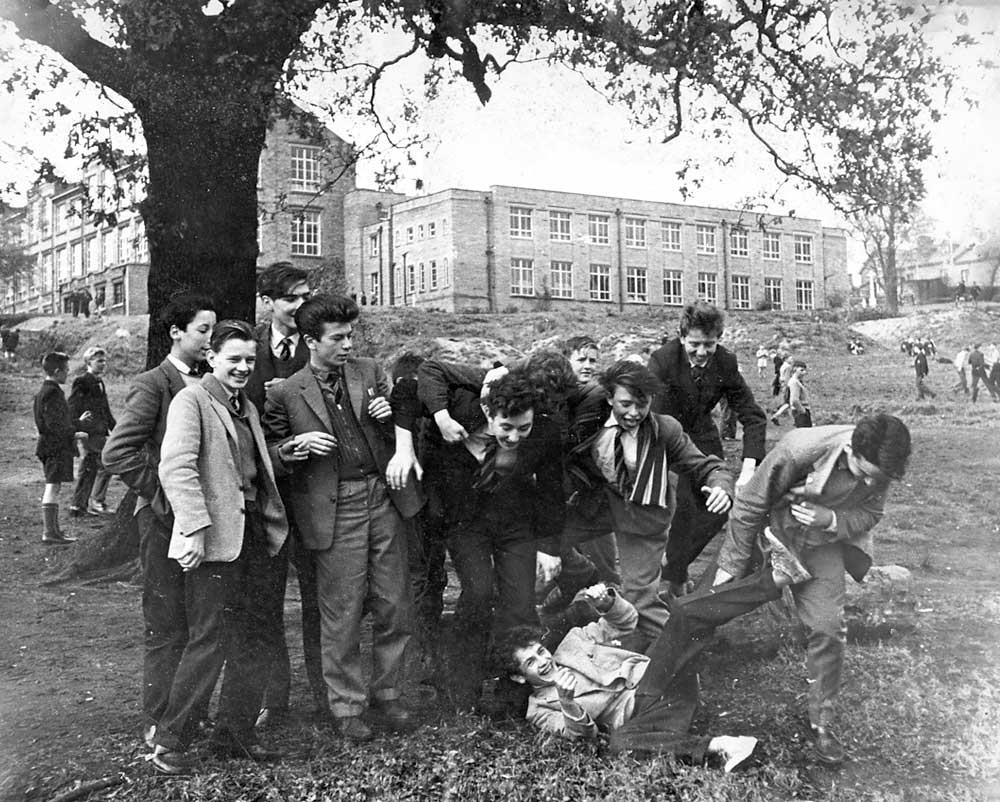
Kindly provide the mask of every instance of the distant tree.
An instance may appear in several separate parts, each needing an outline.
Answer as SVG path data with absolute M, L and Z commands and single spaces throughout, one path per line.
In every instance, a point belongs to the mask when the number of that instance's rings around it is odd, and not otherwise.
M 0 279 L 14 279 L 27 278 L 36 266 L 35 260 L 27 253 L 23 244 L 23 240 L 21 223 L 4 204 L 0 204 Z

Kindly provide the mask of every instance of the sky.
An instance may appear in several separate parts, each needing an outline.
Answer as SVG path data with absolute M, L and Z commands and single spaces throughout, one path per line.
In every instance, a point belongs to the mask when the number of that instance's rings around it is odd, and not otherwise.
M 494 184 L 519 185 L 566 191 L 677 202 L 683 201 L 675 173 L 687 158 L 700 158 L 702 183 L 686 200 L 701 205 L 733 208 L 755 193 L 781 187 L 783 180 L 749 136 L 735 130 L 727 147 L 706 142 L 693 130 L 667 145 L 651 140 L 651 133 L 633 128 L 623 110 L 612 107 L 571 71 L 538 63 L 513 66 L 492 84 L 494 96 L 484 108 L 464 81 L 446 88 L 439 100 L 422 109 L 422 125 L 429 136 L 426 156 L 406 170 L 398 191 L 413 193 L 418 178 L 428 193 L 449 187 L 482 189 Z M 1000 230 L 1000 161 L 997 142 L 1000 129 L 1000 69 L 984 70 L 977 63 L 984 58 L 997 59 L 999 39 L 991 32 L 1000 29 L 1000 0 L 965 0 L 956 6 L 969 16 L 965 27 L 956 24 L 952 13 L 939 13 L 932 24 L 934 41 L 960 74 L 961 92 L 942 110 L 943 119 L 935 131 L 935 157 L 927 167 L 928 197 L 924 208 L 939 225 L 938 235 L 969 240 L 976 232 Z M 72 179 L 74 162 L 65 160 L 66 127 L 71 116 L 46 134 L 32 117 L 33 104 L 21 94 L 0 105 L 0 188 L 12 182 L 22 190 L 30 183 L 36 157 L 46 156 Z M 844 224 L 815 193 L 784 186 L 769 211 L 822 219 L 827 226 Z M 962 30 L 980 38 L 982 45 L 956 54 L 947 44 Z M 100 101 L 70 84 L 63 91 L 69 106 L 92 105 Z M 363 162 L 359 169 L 358 185 L 374 187 L 376 164 Z M 419 83 L 421 66 L 417 62 L 404 68 L 398 80 Z M 0 48 L 22 47 L 9 31 L 0 29 Z M 351 126 L 338 121 L 331 126 L 343 137 L 353 139 Z M 712 159 L 733 151 L 733 164 L 720 169 Z M 18 193 L 7 193 L 6 201 L 18 201 Z

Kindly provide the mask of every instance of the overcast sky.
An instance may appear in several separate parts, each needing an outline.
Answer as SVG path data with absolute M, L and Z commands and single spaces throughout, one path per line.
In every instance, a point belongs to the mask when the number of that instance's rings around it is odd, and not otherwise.
M 681 201 L 675 172 L 687 157 L 702 156 L 702 186 L 687 199 L 693 203 L 724 207 L 737 205 L 755 192 L 776 188 L 783 180 L 748 137 L 735 133 L 730 148 L 737 155 L 731 167 L 713 167 L 711 156 L 723 154 L 719 147 L 702 141 L 695 130 L 666 145 L 649 141 L 650 134 L 631 128 L 624 112 L 610 107 L 574 73 L 540 64 L 516 65 L 493 83 L 494 95 L 487 107 L 480 106 L 470 86 L 462 83 L 447 89 L 440 100 L 425 109 L 423 122 L 431 137 L 428 157 L 407 173 L 399 191 L 412 192 L 418 177 L 428 192 L 455 186 L 477 190 L 496 183 L 666 201 Z M 942 237 L 947 231 L 960 240 L 971 236 L 975 229 L 1000 230 L 1000 163 L 997 141 L 1000 130 L 1000 70 L 984 70 L 977 64 L 981 58 L 996 58 L 998 40 L 992 33 L 1000 23 L 1000 2 L 974 0 L 958 4 L 970 15 L 967 27 L 956 26 L 950 13 L 937 16 L 934 38 L 961 73 L 964 95 L 977 102 L 975 108 L 953 99 L 935 135 L 936 158 L 928 167 L 929 196 L 925 206 L 930 215 L 940 222 Z M 73 165 L 64 161 L 65 127 L 46 134 L 29 121 L 30 102 L 17 95 L 8 103 L 0 103 L 0 187 L 14 181 L 22 190 L 31 180 L 34 158 L 20 155 L 24 149 L 47 157 L 72 177 Z M 835 213 L 812 193 L 785 189 L 771 211 L 819 218 L 829 225 L 840 225 Z M 956 55 L 946 44 L 961 30 L 981 38 L 982 46 Z M 375 165 L 364 164 L 359 171 L 359 184 L 373 186 Z M 344 138 L 352 138 L 351 127 L 338 120 L 333 126 Z M 0 32 L 0 48 L 17 46 L 17 40 Z M 70 90 L 76 104 L 89 95 Z M 17 195 L 8 193 L 7 200 L 18 201 Z

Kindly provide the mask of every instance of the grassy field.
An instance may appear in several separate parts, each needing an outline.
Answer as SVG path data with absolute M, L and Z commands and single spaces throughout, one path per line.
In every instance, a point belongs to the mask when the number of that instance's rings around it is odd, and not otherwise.
M 844 347 L 849 331 L 837 321 L 818 322 L 790 314 L 732 316 L 728 333 L 759 400 L 771 406 L 767 377 L 758 379 L 750 356 L 758 343 L 786 338 L 809 364 L 808 381 L 817 422 L 847 421 L 878 408 L 904 417 L 915 436 L 911 470 L 890 495 L 886 517 L 876 531 L 877 563 L 904 565 L 916 575 L 919 616 L 916 629 L 881 640 L 866 639 L 848 646 L 841 734 L 852 759 L 837 771 L 826 768 L 811 758 L 806 735 L 804 653 L 788 620 L 768 610 L 724 627 L 701 672 L 703 706 L 695 719 L 695 732 L 758 735 L 764 759 L 750 772 L 729 776 L 660 759 L 643 762 L 607 755 L 604 743 L 570 744 L 531 731 L 523 725 L 444 713 L 420 687 L 408 686 L 408 699 L 420 709 L 423 726 L 411 737 L 385 736 L 364 747 L 351 747 L 309 717 L 299 654 L 294 653 L 293 716 L 268 737 L 289 756 L 273 767 L 206 760 L 202 776 L 169 780 L 151 773 L 137 738 L 141 624 L 138 587 L 130 583 L 46 585 L 43 580 L 61 559 L 38 544 L 37 506 L 41 488 L 29 411 L 38 371 L 6 371 L 0 388 L 0 428 L 6 448 L 0 454 L 0 655 L 0 797 L 12 800 L 47 800 L 78 782 L 106 776 L 125 781 L 94 796 L 122 800 L 627 800 L 824 800 L 830 802 L 940 802 L 1000 799 L 1000 511 L 996 490 L 1000 469 L 1000 405 L 951 394 L 952 370 L 934 363 L 929 383 L 940 395 L 931 403 L 914 402 L 913 371 L 897 348 L 895 323 L 865 324 L 871 347 L 863 357 L 850 357 Z M 477 316 L 389 314 L 379 309 L 362 328 L 364 347 L 387 360 L 405 348 L 457 350 L 471 357 L 524 350 L 553 337 L 593 331 L 610 350 L 640 351 L 676 325 L 676 317 L 584 315 L 557 321 L 552 314 Z M 988 341 L 997 337 L 996 317 L 981 312 L 914 317 L 913 327 L 943 326 L 934 338 L 946 355 L 967 339 Z M 114 334 L 78 323 L 67 325 L 63 334 L 83 342 Z M 291 646 L 299 648 L 295 589 L 286 600 Z M 124 377 L 109 383 L 118 404 L 128 385 Z M 72 525 L 86 538 L 97 534 L 90 522 Z M 768 430 L 771 444 L 789 429 L 787 425 Z M 739 442 L 728 445 L 734 463 Z

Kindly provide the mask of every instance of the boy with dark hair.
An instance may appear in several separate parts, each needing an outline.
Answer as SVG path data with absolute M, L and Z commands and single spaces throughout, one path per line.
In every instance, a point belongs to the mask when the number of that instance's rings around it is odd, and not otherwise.
M 661 385 L 646 367 L 625 359 L 612 365 L 601 377 L 606 409 L 604 417 L 571 452 L 569 472 L 576 485 L 579 503 L 572 505 L 563 538 L 563 547 L 614 531 L 617 540 L 624 596 L 635 605 L 640 619 L 634 643 L 640 646 L 655 639 L 667 619 L 667 607 L 659 595 L 660 564 L 670 525 L 673 501 L 668 473 L 675 470 L 690 477 L 712 514 L 723 515 L 730 507 L 733 493 L 732 478 L 720 458 L 702 453 L 672 417 L 650 412 L 655 397 Z
M 871 566 L 872 530 L 882 516 L 889 483 L 902 477 L 911 451 L 911 437 L 906 425 L 893 415 L 879 414 L 860 419 L 855 426 L 826 426 L 792 431 L 770 452 L 736 500 L 714 574 L 713 587 L 684 598 L 671 609 L 673 618 L 681 611 L 704 639 L 715 627 L 780 596 L 780 585 L 790 584 L 797 611 L 808 632 L 807 663 L 810 676 L 809 720 L 816 737 L 815 748 L 818 759 L 831 764 L 843 761 L 845 751 L 834 733 L 843 662 L 844 642 L 845 569 L 859 583 Z M 793 571 L 774 565 L 786 578 L 775 577 L 767 566 L 745 578 L 762 532 L 776 550 L 789 556 L 780 562 L 793 566 Z M 684 648 L 676 643 L 664 645 L 665 649 Z
M 67 354 L 60 352 L 50 352 L 44 356 L 41 363 L 44 375 L 43 383 L 33 402 L 34 419 L 39 436 L 35 453 L 42 463 L 45 479 L 45 486 L 42 499 L 43 527 L 42 542 L 51 545 L 65 545 L 75 542 L 76 538 L 65 535 L 59 527 L 58 514 L 58 498 L 63 482 L 72 482 L 76 440 L 86 440 L 86 432 L 77 431 L 61 386 L 67 380 L 69 359 Z M 80 423 L 85 423 L 91 414 L 85 413 Z
M 94 345 L 83 353 L 87 371 L 74 380 L 69 398 L 70 415 L 80 422 L 80 427 L 88 436 L 84 443 L 84 454 L 79 469 L 73 501 L 70 511 L 70 515 L 96 515 L 106 512 L 105 495 L 110 476 L 103 467 L 100 455 L 109 433 L 114 428 L 115 420 L 111 412 L 104 384 L 101 378 L 107 368 L 107 355 L 105 349 Z
M 692 666 L 678 672 L 678 661 L 663 661 L 668 654 L 658 649 L 659 662 L 617 645 L 634 630 L 638 616 L 633 606 L 611 588 L 598 584 L 578 593 L 577 599 L 592 607 L 591 623 L 569 630 L 552 653 L 542 644 L 542 633 L 536 628 L 516 627 L 503 634 L 496 643 L 497 657 L 513 679 L 531 688 L 526 718 L 541 730 L 572 738 L 594 739 L 600 731 L 612 733 L 612 751 L 626 750 L 651 754 L 670 753 L 689 762 L 701 763 L 713 758 L 727 773 L 736 768 L 752 755 L 758 739 L 747 736 L 694 736 L 687 734 L 698 700 L 698 682 Z M 618 739 L 618 731 L 634 732 L 632 738 Z
M 328 700 L 337 731 L 351 741 L 368 741 L 374 734 L 361 717 L 368 696 L 383 722 L 393 730 L 411 729 L 413 717 L 400 700 L 404 654 L 410 635 L 410 597 L 408 589 L 403 518 L 415 514 L 422 500 L 412 485 L 397 491 L 386 484 L 386 469 L 393 452 L 393 429 L 388 380 L 375 360 L 354 356 L 352 339 L 359 310 L 355 302 L 343 296 L 318 295 L 303 303 L 295 314 L 296 325 L 310 351 L 309 364 L 269 390 L 265 404 L 264 426 L 278 476 L 289 476 L 295 488 L 288 503 L 304 544 L 315 557 L 321 626 L 322 665 Z M 360 651 L 361 625 L 367 613 L 373 617 L 373 670 L 370 682 L 365 682 Z
M 185 292 L 173 295 L 157 320 L 167 331 L 171 340 L 171 350 L 158 366 L 135 377 L 125 401 L 125 407 L 102 452 L 104 466 L 110 474 L 117 475 L 138 495 L 134 514 L 139 535 L 140 561 L 143 574 L 142 610 L 145 627 L 142 706 L 145 719 L 143 740 L 152 750 L 156 726 L 165 709 L 177 666 L 188 640 L 188 629 L 182 569 L 167 555 L 173 523 L 173 512 L 162 488 L 157 471 L 166 428 L 167 412 L 174 396 L 182 389 L 199 381 L 193 369 L 206 358 L 216 317 L 212 300 L 201 294 Z M 200 700 L 202 712 L 207 712 L 208 697 Z
M 650 356 L 649 369 L 665 388 L 654 400 L 654 412 L 675 418 L 700 452 L 721 458 L 725 457 L 720 434 L 712 419 L 712 411 L 723 398 L 743 428 L 742 469 L 736 481 L 737 488 L 746 484 L 765 452 L 766 416 L 740 372 L 736 355 L 719 344 L 724 328 L 724 316 L 721 310 L 702 301 L 685 306 L 681 316 L 678 338 L 669 341 Z M 693 481 L 681 479 L 677 484 L 677 504 L 666 548 L 664 573 L 674 595 L 685 592 L 688 585 L 688 568 L 725 523 L 725 515 L 713 513 L 706 508 L 704 498 Z
M 211 695 L 225 662 L 226 668 L 210 749 L 220 756 L 266 761 L 279 756 L 257 743 L 254 724 L 267 676 L 267 617 L 273 560 L 287 537 L 287 524 L 257 410 L 243 392 L 255 361 L 256 344 L 249 324 L 229 319 L 214 326 L 207 359 L 213 371 L 177 394 L 169 408 L 158 473 L 175 516 L 167 555 L 181 567 L 189 636 L 169 689 L 166 706 L 157 726 L 152 762 L 164 774 L 184 774 L 193 767 L 186 750 L 196 731 L 201 702 Z

